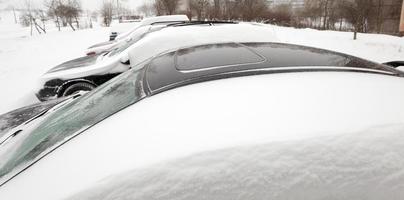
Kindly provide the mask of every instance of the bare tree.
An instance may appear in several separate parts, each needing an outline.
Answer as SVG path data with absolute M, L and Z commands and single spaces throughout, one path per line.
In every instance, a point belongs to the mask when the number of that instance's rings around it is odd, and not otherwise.
M 358 39 L 357 38 L 357 33 L 360 32 L 367 32 L 367 24 L 372 13 L 372 0 L 341 0 L 340 4 L 340 8 L 344 16 L 354 27 L 354 40 Z
M 280 4 L 282 5 L 278 5 L 271 9 L 267 11 L 267 13 L 265 17 L 267 19 L 271 22 L 276 24 L 285 26 L 289 26 L 291 25 L 292 17 L 292 8 L 290 4 Z
M 59 5 L 60 5 L 60 0 L 49 0 L 44 2 L 44 5 L 47 9 L 47 15 L 50 17 L 54 18 L 56 26 L 57 26 L 59 31 L 61 30 L 61 23 L 60 21 L 62 17 L 62 13 L 61 13 Z
M 210 5 L 210 4 L 209 0 L 190 0 L 190 6 L 191 12 L 196 14 L 198 20 L 202 20 L 203 18 L 207 18 L 207 11 Z
M 170 15 L 175 14 L 176 11 L 179 5 L 179 0 L 156 0 L 154 6 L 156 10 L 157 15 L 165 15 L 163 14 Z
M 142 13 L 147 17 L 151 16 L 155 14 L 156 14 L 155 11 L 155 10 L 152 4 L 146 3 L 144 3 L 144 4 L 139 7 L 138 7 L 137 11 L 140 13 Z
M 47 12 L 48 16 L 53 17 L 57 26 L 60 32 L 61 25 L 65 26 L 69 25 L 72 29 L 74 31 L 78 28 L 80 28 L 79 21 L 78 19 L 82 11 L 81 6 L 81 4 L 79 0 L 49 0 L 44 2 L 44 4 L 47 9 Z M 76 23 L 76 27 L 75 29 L 72 23 Z
M 267 8 L 266 4 L 264 0 L 243 0 L 241 9 L 239 9 L 241 12 L 243 20 L 249 21 L 254 20 L 256 20 L 262 17 L 267 9 Z
M 214 19 L 221 19 L 222 15 L 221 8 L 220 9 L 221 3 L 223 1 L 219 0 L 213 0 L 213 6 L 211 8 L 211 18 Z
M 103 24 L 108 27 L 111 25 L 113 13 L 113 9 L 114 9 L 112 1 L 104 0 L 102 4 L 102 6 L 100 12 L 101 17 L 102 15 L 103 20 Z

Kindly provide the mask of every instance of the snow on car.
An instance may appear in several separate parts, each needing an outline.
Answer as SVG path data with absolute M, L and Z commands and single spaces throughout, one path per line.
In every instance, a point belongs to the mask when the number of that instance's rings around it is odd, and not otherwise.
M 108 178 L 67 199 L 94 200 L 121 199 L 190 200 L 218 199 L 223 200 L 246 199 L 308 199 L 313 200 L 336 199 L 355 199 L 378 200 L 382 199 L 401 200 L 404 196 L 404 174 L 402 173 L 404 149 L 404 126 L 376 127 L 365 131 L 354 133 L 284 142 L 278 141 L 253 145 L 245 145 L 193 154 L 183 157 L 153 164 L 139 169 L 128 171 Z
M 198 198 L 215 197 L 214 188 L 236 188 L 238 183 L 256 185 L 250 170 L 245 172 L 240 169 L 256 169 L 270 186 L 279 184 L 271 194 L 261 191 L 262 187 L 245 187 L 242 194 L 246 197 L 272 197 L 276 199 L 290 199 L 307 190 L 307 198 L 314 194 L 313 199 L 355 197 L 361 199 L 393 185 L 397 186 L 378 195 L 379 199 L 399 199 L 403 197 L 401 191 L 402 150 L 400 141 L 404 119 L 404 81 L 404 73 L 390 67 L 340 53 L 308 47 L 288 44 L 261 42 L 236 42 L 206 43 L 202 40 L 201 44 L 177 48 L 152 58 L 125 72 L 85 95 L 56 106 L 27 123 L 16 127 L 7 133 L 9 139 L 0 145 L 0 199 L 63 199 L 92 186 L 96 188 L 77 195 L 77 199 L 124 199 L 178 197 L 193 197 L 204 189 L 204 195 Z M 169 166 L 166 161 L 180 165 L 184 171 L 172 171 L 180 176 L 155 171 L 156 166 Z M 101 181 L 106 178 L 129 170 L 135 170 L 123 178 Z M 208 175 L 205 180 L 181 189 L 183 185 L 200 179 L 199 173 Z M 245 146 L 240 150 L 241 160 L 227 148 Z M 223 199 L 231 199 L 237 191 L 221 192 Z M 219 171 L 227 166 L 241 166 L 228 171 Z M 372 132 L 378 127 L 383 127 L 379 135 Z M 234 158 L 234 162 L 221 162 L 224 157 L 229 159 Z M 212 174 L 227 174 L 227 176 L 212 178 Z M 233 176 L 243 178 L 237 182 L 230 180 Z M 138 183 L 147 183 L 147 179 L 153 183 L 136 187 Z M 323 148 L 323 142 L 330 141 L 330 146 Z M 217 157 L 212 156 L 211 150 L 218 152 Z M 246 155 L 252 155 L 248 160 L 243 159 Z M 367 145 L 379 145 L 368 149 Z M 377 166 L 368 163 L 378 161 Z M 344 188 L 353 189 L 344 193 Z M 207 164 L 205 168 L 199 166 L 203 163 Z M 260 156 L 270 155 L 262 160 Z M 314 159 L 320 163 L 308 162 Z M 360 170 L 370 170 L 364 173 Z
M 35 88 L 38 99 L 43 101 L 73 94 L 79 91 L 89 91 L 109 80 L 117 75 L 142 62 L 156 55 L 180 46 L 185 46 L 209 41 L 214 42 L 224 42 L 228 41 L 243 42 L 257 40 L 271 42 L 278 41 L 274 35 L 272 29 L 267 28 L 245 23 L 239 24 L 231 22 L 192 22 L 188 23 L 163 25 L 154 25 L 144 26 L 136 30 L 132 38 L 123 45 L 109 52 L 99 55 L 88 56 L 69 61 L 53 68 L 43 75 Z

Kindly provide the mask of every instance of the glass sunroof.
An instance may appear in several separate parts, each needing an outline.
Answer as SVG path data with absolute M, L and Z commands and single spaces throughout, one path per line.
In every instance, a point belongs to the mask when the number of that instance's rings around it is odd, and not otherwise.
M 226 43 L 224 44 L 214 44 L 204 45 L 183 49 L 177 51 L 176 62 L 176 68 L 181 71 L 207 70 L 213 68 L 230 66 L 257 63 L 265 61 L 265 59 L 246 47 L 242 45 L 234 43 Z

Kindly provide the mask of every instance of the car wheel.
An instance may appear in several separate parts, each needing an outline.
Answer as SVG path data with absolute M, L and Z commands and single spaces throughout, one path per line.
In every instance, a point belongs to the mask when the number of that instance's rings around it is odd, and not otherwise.
M 78 82 L 80 83 L 76 83 L 72 85 L 71 85 L 65 89 L 62 95 L 63 96 L 67 96 L 71 95 L 80 91 L 90 91 L 96 87 L 92 84 L 84 82 Z

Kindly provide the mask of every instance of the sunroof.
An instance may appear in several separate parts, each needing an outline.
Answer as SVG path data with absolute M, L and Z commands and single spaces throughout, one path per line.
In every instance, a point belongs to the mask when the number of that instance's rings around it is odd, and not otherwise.
M 176 60 L 176 66 L 177 70 L 184 72 L 190 72 L 195 71 L 208 70 L 214 68 L 230 67 L 233 66 L 249 64 L 257 63 L 265 61 L 265 59 L 246 47 L 242 45 L 234 43 L 227 43 L 223 44 L 214 44 L 204 45 L 183 49 L 177 51 Z

